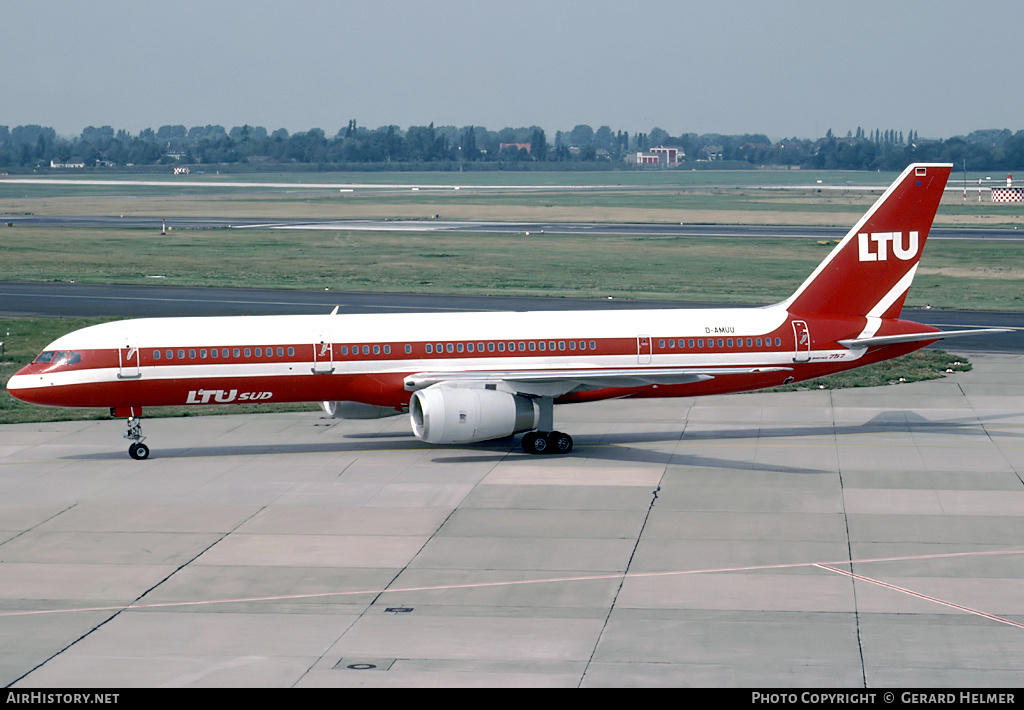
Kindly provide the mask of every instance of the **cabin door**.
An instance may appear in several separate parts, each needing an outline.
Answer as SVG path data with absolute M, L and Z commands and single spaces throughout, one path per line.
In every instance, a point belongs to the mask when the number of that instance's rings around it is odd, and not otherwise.
M 801 320 L 794 320 L 793 325 L 795 340 L 795 347 L 794 362 L 810 362 L 811 340 L 807 323 Z
M 141 355 L 135 337 L 125 338 L 123 346 L 118 349 L 119 366 L 118 379 L 137 379 L 141 377 L 141 370 L 140 363 Z
M 638 364 L 650 364 L 652 357 L 652 340 L 650 336 L 646 335 L 637 335 L 637 344 Z
M 333 346 L 327 336 L 322 336 L 313 345 L 313 365 L 312 372 L 315 374 L 329 374 L 334 371 L 333 356 Z

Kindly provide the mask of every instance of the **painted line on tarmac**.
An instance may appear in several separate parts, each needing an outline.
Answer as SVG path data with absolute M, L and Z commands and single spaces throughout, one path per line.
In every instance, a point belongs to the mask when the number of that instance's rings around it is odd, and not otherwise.
M 0 618 L 33 615 L 174 608 L 220 604 L 299 600 L 354 596 L 486 588 L 587 581 L 624 580 L 693 575 L 815 567 L 844 575 L 856 576 L 830 566 L 887 562 L 912 561 L 1024 554 L 1024 550 L 991 550 L 982 551 L 887 557 L 821 562 L 786 563 L 733 567 L 637 573 L 614 573 L 595 575 L 543 578 L 426 586 L 327 592 L 253 597 L 88 607 L 0 612 Z M 1023 628 L 1023 625 L 965 607 L 933 598 L 867 578 L 858 578 L 988 618 Z
M 976 615 L 995 621 L 1024 629 L 1024 624 L 1016 622 L 968 607 L 926 595 L 921 593 L 874 579 L 842 570 L 823 564 L 817 564 L 816 567 L 840 574 L 851 578 L 880 586 L 884 588 L 903 593 L 913 597 Z

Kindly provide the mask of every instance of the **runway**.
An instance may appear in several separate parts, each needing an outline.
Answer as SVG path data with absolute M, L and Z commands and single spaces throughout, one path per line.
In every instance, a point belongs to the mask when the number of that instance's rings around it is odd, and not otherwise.
M 693 686 L 893 688 L 1022 685 L 1024 670 L 1024 355 L 974 355 L 975 370 L 936 381 L 875 389 L 747 394 L 692 399 L 607 402 L 559 407 L 555 420 L 577 440 L 572 456 L 546 458 L 520 454 L 513 440 L 452 448 L 429 447 L 412 437 L 406 418 L 339 422 L 308 413 L 145 420 L 151 460 L 129 460 L 117 420 L 0 426 L 0 684 L 11 687 Z
M 100 216 L 0 214 L 0 223 L 34 227 L 162 229 L 166 226 L 173 230 L 274 229 L 491 233 L 512 235 L 525 233 L 619 235 L 672 238 L 682 237 L 711 239 L 728 238 L 754 238 L 843 239 L 850 227 L 755 225 L 701 225 L 654 223 L 507 222 L 432 220 L 320 220 L 310 219 L 269 221 L 265 219 L 158 216 Z M 1024 240 L 1024 230 L 1002 228 L 934 227 L 928 238 L 935 240 L 966 240 L 1017 241 Z

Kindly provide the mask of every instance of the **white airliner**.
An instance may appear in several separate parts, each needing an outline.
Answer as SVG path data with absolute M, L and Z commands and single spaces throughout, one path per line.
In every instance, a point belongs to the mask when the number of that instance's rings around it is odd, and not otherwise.
M 817 377 L 896 357 L 949 337 L 1002 330 L 941 331 L 899 317 L 952 165 L 915 163 L 906 169 L 790 298 L 773 306 L 728 309 L 440 314 L 336 315 L 138 319 L 95 325 L 59 338 L 9 380 L 7 390 L 18 399 L 47 406 L 109 407 L 114 416 L 127 417 L 131 458 L 148 458 L 139 420 L 145 406 L 258 402 L 319 402 L 327 413 L 337 418 L 372 418 L 410 413 L 414 436 L 433 444 L 459 444 L 506 437 L 523 431 L 522 449 L 533 454 L 570 452 L 573 438 L 554 429 L 553 404 L 618 398 L 679 397 L 753 390 Z

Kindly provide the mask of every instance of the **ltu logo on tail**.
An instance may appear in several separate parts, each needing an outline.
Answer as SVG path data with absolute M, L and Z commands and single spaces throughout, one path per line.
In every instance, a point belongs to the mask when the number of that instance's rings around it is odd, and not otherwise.
M 908 232 L 909 242 L 908 246 L 904 248 L 904 236 L 902 232 L 873 233 L 858 233 L 859 254 L 858 258 L 860 262 L 877 261 L 888 261 L 889 248 L 890 242 L 892 247 L 892 254 L 898 259 L 906 261 L 915 257 L 918 252 L 919 239 L 917 231 Z M 871 242 L 875 244 L 873 251 Z

